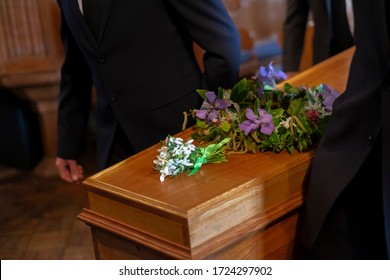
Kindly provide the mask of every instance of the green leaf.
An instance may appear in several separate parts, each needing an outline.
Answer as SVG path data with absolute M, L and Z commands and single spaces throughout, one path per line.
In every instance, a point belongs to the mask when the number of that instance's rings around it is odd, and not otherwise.
M 285 92 L 289 92 L 292 87 L 289 83 L 285 83 L 283 87 L 283 88 Z
M 299 141 L 298 144 L 298 149 L 301 153 L 303 149 L 301 141 Z
M 196 126 L 200 128 L 207 128 L 207 125 L 205 121 L 198 118 L 196 120 Z
M 241 102 L 246 98 L 248 94 L 252 87 L 251 86 L 253 83 L 253 81 L 248 80 L 245 78 L 244 78 L 238 82 L 233 88 L 232 90 L 230 99 L 234 102 L 240 103 Z
M 208 90 L 202 89 L 198 89 L 196 90 L 200 96 L 204 99 L 206 99 L 206 98 L 205 94 L 210 91 Z
M 281 141 L 286 141 L 287 137 L 288 139 L 289 133 L 286 129 L 285 133 L 281 134 L 281 138 L 280 136 Z
M 217 98 L 222 99 L 223 99 L 224 91 L 224 89 L 220 87 L 218 89 L 217 95 L 216 93 Z
M 260 102 L 259 98 L 256 98 L 254 103 L 253 106 L 253 110 L 254 112 L 258 112 L 258 110 L 261 106 L 260 107 Z
M 270 112 L 272 107 L 272 100 L 268 100 L 265 106 L 265 110 L 268 112 Z
M 310 134 L 312 133 L 312 129 L 306 118 L 305 118 L 301 116 L 293 116 L 295 117 L 299 120 L 298 125 L 300 125 L 306 132 Z
M 300 111 L 301 107 L 301 100 L 299 99 L 293 99 L 295 100 L 291 100 L 289 108 L 287 109 L 287 113 L 290 115 L 298 115 Z
M 212 141 L 215 139 L 216 135 L 216 131 L 215 129 L 211 129 L 209 130 L 203 130 L 192 133 L 191 136 L 194 139 L 200 141 Z
M 220 125 L 220 128 L 225 132 L 229 132 L 231 128 L 231 126 L 229 122 L 225 121 Z
M 302 142 L 303 151 L 304 150 L 306 150 L 308 145 L 307 144 L 306 140 L 304 139 L 303 138 L 301 142 Z
M 251 135 L 256 143 L 259 143 L 260 141 L 257 135 L 257 134 L 256 130 L 255 132 L 251 133 Z
M 268 112 L 273 116 L 274 119 L 278 119 L 279 120 L 284 113 L 284 110 L 281 108 L 277 108 L 279 109 L 275 109 Z
M 276 133 L 272 133 L 269 137 L 270 142 L 275 145 L 279 144 L 280 142 L 280 140 L 277 134 Z

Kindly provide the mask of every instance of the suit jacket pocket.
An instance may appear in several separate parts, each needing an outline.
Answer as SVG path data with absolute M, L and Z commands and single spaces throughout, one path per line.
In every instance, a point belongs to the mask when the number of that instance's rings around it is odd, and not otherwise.
M 186 76 L 168 84 L 162 85 L 159 89 L 154 91 L 148 96 L 149 104 L 151 109 L 157 109 L 165 106 L 176 101 L 189 94 L 196 94 L 196 89 L 200 88 L 200 77 L 194 73 L 190 75 Z

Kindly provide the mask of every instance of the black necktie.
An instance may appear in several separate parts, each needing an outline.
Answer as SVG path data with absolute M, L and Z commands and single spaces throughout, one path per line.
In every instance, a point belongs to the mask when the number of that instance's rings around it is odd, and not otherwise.
M 100 5 L 100 0 L 82 0 L 84 17 L 87 23 L 95 37 L 96 38 L 98 39 L 99 33 L 99 25 Z

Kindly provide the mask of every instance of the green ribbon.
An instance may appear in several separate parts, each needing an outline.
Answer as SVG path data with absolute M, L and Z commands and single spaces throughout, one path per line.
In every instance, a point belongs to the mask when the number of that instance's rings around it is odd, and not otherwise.
M 193 170 L 189 173 L 189 176 L 194 174 L 199 170 L 202 165 L 207 163 L 208 162 L 208 158 L 220 150 L 220 148 L 228 142 L 230 141 L 230 138 L 225 138 L 217 144 L 211 144 L 205 148 L 199 148 L 201 152 L 201 156 L 197 158 L 196 159 L 195 161 Z

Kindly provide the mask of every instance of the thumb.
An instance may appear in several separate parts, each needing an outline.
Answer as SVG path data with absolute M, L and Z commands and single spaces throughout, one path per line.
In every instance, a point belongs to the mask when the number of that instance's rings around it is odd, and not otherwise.
M 69 169 L 69 170 L 71 177 L 74 182 L 79 182 L 83 177 L 83 170 L 81 166 L 79 165 L 78 164 L 76 160 L 69 160 L 67 161 Z

